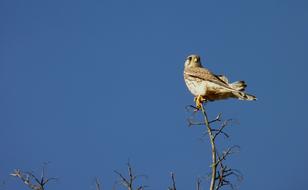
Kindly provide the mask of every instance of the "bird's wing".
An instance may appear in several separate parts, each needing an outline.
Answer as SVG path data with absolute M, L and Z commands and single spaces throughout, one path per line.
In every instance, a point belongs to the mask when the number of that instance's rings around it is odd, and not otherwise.
M 222 75 L 216 75 L 219 79 L 223 81 L 227 84 L 229 84 L 228 78 L 226 76 Z
M 184 73 L 190 76 L 198 78 L 203 80 L 212 82 L 218 85 L 222 86 L 231 90 L 235 90 L 230 87 L 225 79 L 227 78 L 225 78 L 221 79 L 220 76 L 217 76 L 209 71 L 209 70 L 205 68 L 196 67 L 194 68 L 186 68 L 184 71 Z

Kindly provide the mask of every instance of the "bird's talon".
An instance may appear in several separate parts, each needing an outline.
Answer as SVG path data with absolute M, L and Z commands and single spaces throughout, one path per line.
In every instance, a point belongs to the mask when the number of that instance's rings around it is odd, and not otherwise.
M 194 100 L 196 104 L 196 111 L 198 111 L 201 107 L 204 101 L 205 103 L 206 99 L 202 96 L 196 96 L 198 97 L 194 97 Z

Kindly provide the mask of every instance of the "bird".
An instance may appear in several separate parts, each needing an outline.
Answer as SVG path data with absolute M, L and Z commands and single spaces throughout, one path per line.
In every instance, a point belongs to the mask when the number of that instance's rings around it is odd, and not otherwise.
M 216 75 L 201 65 L 201 56 L 193 54 L 188 56 L 185 61 L 184 68 L 184 80 L 189 91 L 195 96 L 194 100 L 196 104 L 196 109 L 199 110 L 204 102 L 209 101 L 224 100 L 222 99 L 235 98 L 241 100 L 249 100 L 247 101 L 257 100 L 256 96 L 244 92 L 247 86 L 245 81 L 237 81 L 229 84 L 228 77 L 221 75 Z

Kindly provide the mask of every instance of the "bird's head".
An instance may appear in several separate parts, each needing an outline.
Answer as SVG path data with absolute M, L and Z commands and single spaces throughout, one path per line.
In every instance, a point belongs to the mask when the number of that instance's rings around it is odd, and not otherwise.
M 189 55 L 186 59 L 185 64 L 185 68 L 201 67 L 202 67 L 201 63 L 200 56 L 196 55 Z

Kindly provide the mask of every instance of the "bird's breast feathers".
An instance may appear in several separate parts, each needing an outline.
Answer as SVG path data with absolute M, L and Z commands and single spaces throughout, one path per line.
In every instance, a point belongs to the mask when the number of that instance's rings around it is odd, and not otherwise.
M 190 77 L 186 78 L 185 77 L 185 82 L 189 90 L 192 94 L 196 96 L 200 95 L 204 96 L 206 94 L 207 86 L 207 82 L 203 80 L 195 80 Z

